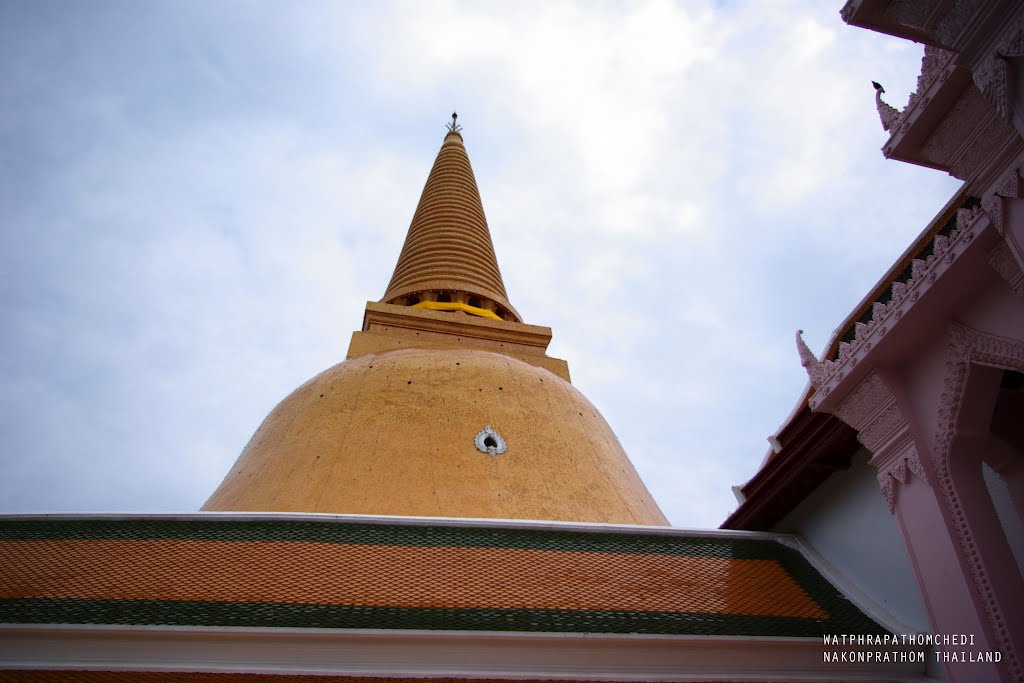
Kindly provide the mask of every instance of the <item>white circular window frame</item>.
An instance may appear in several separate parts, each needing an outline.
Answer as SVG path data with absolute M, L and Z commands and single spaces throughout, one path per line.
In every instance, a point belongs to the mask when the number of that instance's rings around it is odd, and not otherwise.
M 489 425 L 488 425 L 476 435 L 474 439 L 474 444 L 479 451 L 493 456 L 502 454 L 507 451 L 507 444 L 503 438 Z M 489 446 L 484 443 L 489 436 L 496 442 L 497 446 Z

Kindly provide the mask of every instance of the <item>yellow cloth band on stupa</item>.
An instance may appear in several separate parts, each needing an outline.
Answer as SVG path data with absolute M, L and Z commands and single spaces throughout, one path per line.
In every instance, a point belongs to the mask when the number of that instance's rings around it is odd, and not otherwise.
M 497 314 L 492 311 L 463 303 L 455 302 L 445 302 L 425 301 L 413 305 L 412 307 L 432 310 L 451 311 L 457 310 L 474 315 L 495 320 L 502 320 Z

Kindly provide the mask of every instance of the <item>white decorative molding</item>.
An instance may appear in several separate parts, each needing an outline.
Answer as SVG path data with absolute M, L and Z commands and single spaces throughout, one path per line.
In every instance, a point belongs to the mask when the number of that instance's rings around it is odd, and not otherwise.
M 1024 197 L 1024 181 L 1022 181 L 1022 174 L 1024 174 L 1024 161 L 1008 169 L 1002 178 L 999 186 L 996 191 L 1001 196 L 1008 198 L 1020 198 Z
M 1024 200 L 1024 162 L 1019 161 L 1009 168 L 990 191 L 982 199 L 982 207 L 1002 239 L 1001 243 L 989 253 L 988 262 L 1009 285 L 1014 297 L 1024 298 L 1024 282 L 1020 273 L 1024 266 L 1024 245 L 1020 244 L 1019 238 L 1007 223 L 1008 215 L 1006 208 L 1007 200 Z
M 915 448 L 895 458 L 890 459 L 887 464 L 878 468 L 877 478 L 887 502 L 890 514 L 895 512 L 896 483 L 905 484 L 909 482 L 911 472 L 924 482 L 928 483 L 928 479 Z
M 954 52 L 931 45 L 925 45 L 922 60 L 921 72 L 918 77 L 916 90 L 915 94 L 919 96 L 925 92 L 932 83 L 941 75 L 945 74 L 948 66 L 955 56 Z
M 988 216 L 998 232 L 1003 234 L 1003 202 L 1002 197 L 994 193 L 990 193 L 982 198 L 981 207 Z
M 1024 56 L 1024 13 L 1018 13 L 1014 21 L 1009 23 L 997 40 L 995 50 L 975 66 L 972 73 L 973 79 L 978 88 L 992 104 L 1000 118 L 1007 123 L 1012 123 L 1012 109 L 1010 105 L 1011 77 L 1007 58 Z
M 988 262 L 993 269 L 1007 282 L 1013 295 L 1024 302 L 1024 271 L 1010 252 L 1005 242 L 1001 242 L 998 246 L 989 253 Z
M 911 472 L 927 483 L 928 479 L 919 457 L 905 416 L 897 403 L 893 393 L 877 373 L 872 372 L 849 394 L 834 414 L 858 431 L 858 440 L 874 455 L 868 463 L 877 469 L 877 477 L 881 490 L 885 496 L 890 513 L 895 513 L 896 483 L 907 484 Z
M 965 515 L 962 502 L 953 484 L 951 465 L 952 444 L 957 433 L 957 422 L 971 364 L 981 364 L 999 368 L 1024 371 L 1024 341 L 987 334 L 954 322 L 949 329 L 950 343 L 947 349 L 944 389 L 940 399 L 933 451 L 936 486 L 950 516 L 954 532 L 970 571 L 970 578 L 979 596 L 1012 680 L 1024 680 L 1024 668 L 1008 630 L 1002 607 L 996 598 Z
M 976 205 L 969 207 L 962 207 L 957 210 L 956 215 L 958 224 L 970 224 L 975 222 L 984 214 L 989 213 L 984 211 L 984 207 L 980 205 Z
M 489 424 L 474 437 L 474 444 L 479 451 L 490 455 L 499 455 L 505 453 L 508 447 L 504 439 Z
M 929 105 L 942 82 L 953 70 L 955 53 L 930 45 L 926 45 L 922 59 L 921 72 L 918 77 L 916 89 L 909 97 L 908 102 L 894 126 L 894 135 L 901 135 L 905 133 L 919 116 L 922 110 Z
M 912 277 L 905 283 L 894 281 L 891 286 L 891 299 L 885 304 L 877 302 L 872 305 L 872 319 L 866 324 L 859 323 L 854 325 L 855 337 L 851 343 L 841 342 L 837 359 L 820 361 L 821 384 L 816 386 L 817 392 L 810 400 L 810 407 L 815 410 L 850 372 L 854 370 L 872 348 L 879 343 L 948 269 L 967 249 L 986 226 L 987 216 L 986 212 L 976 207 L 971 209 L 960 209 L 957 215 L 957 227 L 949 236 L 935 235 L 932 252 L 925 260 L 916 259 L 912 266 Z
M 1019 147 L 1020 135 L 1012 125 L 1001 120 L 986 97 L 975 87 L 957 87 L 953 104 L 944 104 L 935 109 L 934 99 L 938 97 L 947 79 L 939 78 L 930 85 L 922 99 L 914 106 L 906 109 L 896 135 L 884 146 L 888 156 L 900 148 L 902 157 L 914 163 L 920 162 L 948 170 L 953 176 L 963 180 L 974 179 L 981 172 L 988 172 L 994 159 L 1000 161 Z M 913 141 L 905 144 L 899 133 L 907 127 L 915 127 L 920 120 L 924 122 Z M 946 74 L 952 74 L 961 68 L 953 60 L 947 67 Z M 938 118 L 934 118 L 940 111 L 945 112 Z M 987 185 L 987 179 L 979 187 Z
M 1010 114 L 1008 91 L 1008 82 L 1009 76 L 1006 61 L 997 55 L 993 55 L 980 63 L 973 69 L 972 76 L 975 83 L 978 88 L 992 104 L 1000 118 L 1007 121 Z
M 982 199 L 981 207 L 989 217 L 997 231 L 1002 235 L 1006 234 L 1004 206 L 1003 199 L 1016 199 L 1024 197 L 1024 184 L 1021 179 L 1021 175 L 1024 171 L 1024 162 L 1010 167 L 996 185 L 995 189 L 985 195 Z

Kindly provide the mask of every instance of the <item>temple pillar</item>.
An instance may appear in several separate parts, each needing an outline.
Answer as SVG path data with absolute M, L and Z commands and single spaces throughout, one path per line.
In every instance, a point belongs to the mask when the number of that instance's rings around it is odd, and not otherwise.
M 961 653 L 998 652 L 1001 660 L 1018 629 L 1018 617 L 1006 617 L 1006 612 L 1015 610 L 1024 590 L 982 476 L 980 454 L 955 452 L 953 478 L 957 492 L 962 524 L 950 515 L 951 498 L 935 486 L 937 468 L 926 430 L 912 417 L 919 414 L 901 378 L 873 370 L 839 405 L 834 414 L 858 431 L 858 438 L 873 455 L 869 463 L 877 469 L 878 482 L 892 513 L 896 516 L 934 634 L 968 636 L 968 643 L 939 644 L 935 647 L 937 662 L 945 668 L 949 681 L 1012 681 L 1012 675 L 1003 662 L 962 661 Z M 960 412 L 974 421 L 992 413 L 993 402 L 977 400 Z M 993 604 L 1006 606 L 1002 614 L 992 615 Z M 976 557 L 967 557 L 968 546 L 976 548 Z
M 970 452 L 976 452 L 992 469 L 1006 485 L 1015 512 L 1020 519 L 1024 521 L 1024 455 L 993 433 L 962 434 L 958 439 L 957 443 Z
M 986 592 L 985 598 L 1001 605 L 1003 609 L 1003 619 L 1007 636 L 1013 640 L 1013 634 L 1024 633 L 1024 585 L 982 473 L 983 452 L 970 447 L 977 441 L 973 439 L 956 439 L 953 444 L 951 462 L 952 482 L 960 502 L 967 532 L 979 563 L 983 567 Z
M 993 335 L 955 323 L 950 326 L 942 394 L 939 403 L 927 469 L 934 473 L 934 483 L 947 525 L 956 544 L 960 567 L 966 576 L 979 613 L 985 620 L 987 630 L 1003 660 L 998 669 L 1004 680 L 1016 680 L 1024 677 L 1024 670 L 1017 644 L 1024 641 L 1024 583 L 983 477 L 982 464 L 986 457 L 1007 456 L 1004 450 L 993 454 L 986 448 L 992 445 L 991 428 L 1000 393 L 1000 383 L 1005 370 L 1024 370 L 1024 343 L 1014 339 Z
M 966 577 L 962 570 L 954 539 L 950 535 L 939 503 L 931 486 L 922 479 L 915 477 L 900 485 L 894 507 L 894 513 L 898 522 L 931 626 L 933 634 L 966 634 L 974 637 L 973 650 L 994 650 L 982 615 L 978 610 Z M 1003 681 L 994 665 L 965 662 L 942 661 L 941 645 L 928 655 L 937 658 L 937 664 L 943 668 L 950 682 Z M 951 652 L 958 649 L 950 646 Z

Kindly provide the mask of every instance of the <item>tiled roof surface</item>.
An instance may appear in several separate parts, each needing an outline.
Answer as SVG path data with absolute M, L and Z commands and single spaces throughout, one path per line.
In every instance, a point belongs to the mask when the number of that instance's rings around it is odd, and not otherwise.
M 272 519 L 258 520 L 141 518 L 125 519 L 0 519 L 0 622 L 295 627 L 735 635 L 816 636 L 826 632 L 863 633 L 883 631 L 828 583 L 799 552 L 771 539 L 536 527 L 389 524 L 335 519 Z

